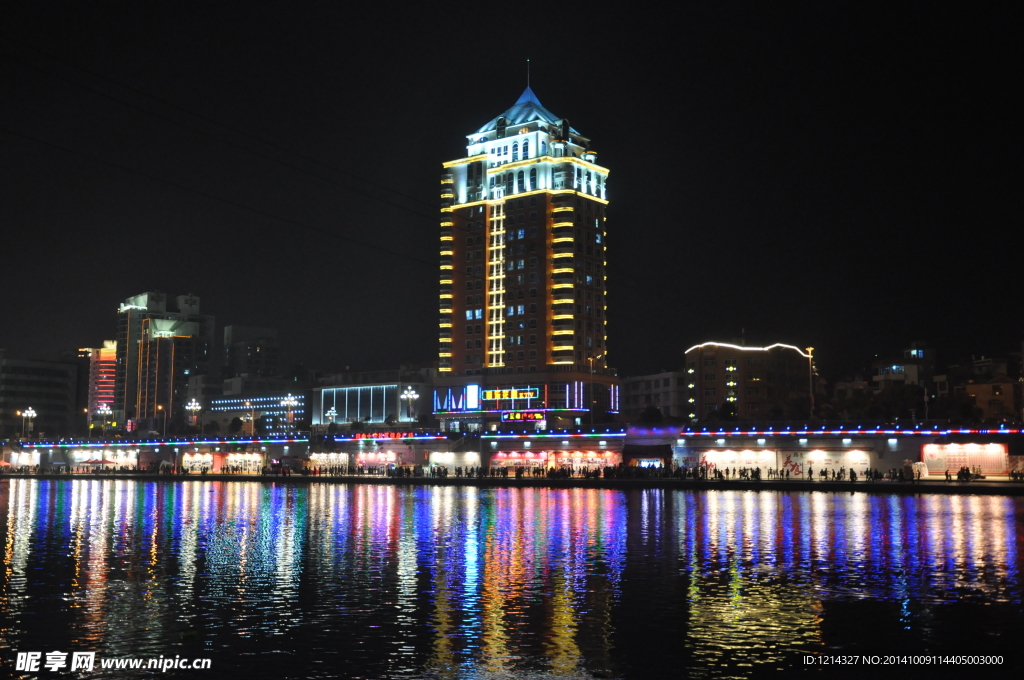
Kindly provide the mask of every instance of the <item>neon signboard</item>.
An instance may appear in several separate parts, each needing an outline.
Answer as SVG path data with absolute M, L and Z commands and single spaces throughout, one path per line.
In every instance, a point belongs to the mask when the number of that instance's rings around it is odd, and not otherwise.
M 501 422 L 534 422 L 547 420 L 544 411 L 503 411 L 501 414 Z
M 482 399 L 486 401 L 491 400 L 533 399 L 539 399 L 539 388 L 527 388 L 525 389 L 514 389 L 486 390 L 482 392 Z

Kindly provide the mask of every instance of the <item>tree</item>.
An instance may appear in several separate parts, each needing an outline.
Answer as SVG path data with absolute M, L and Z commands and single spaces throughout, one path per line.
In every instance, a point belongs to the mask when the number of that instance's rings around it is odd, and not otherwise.
M 337 433 L 338 429 L 338 427 L 337 423 L 333 422 L 331 422 L 328 426 L 327 430 L 328 434 L 333 434 Z
M 230 421 L 229 428 L 229 432 L 232 434 L 238 434 L 242 429 L 244 424 L 241 418 L 235 417 Z
M 640 415 L 637 420 L 638 423 L 651 424 L 662 423 L 664 419 L 660 408 L 652 404 L 648 406 Z
M 385 424 L 389 426 L 395 425 L 397 422 L 396 414 L 390 413 L 386 415 Z
M 213 420 L 204 424 L 203 428 L 204 434 L 215 434 L 219 433 L 220 429 L 220 425 L 218 421 Z

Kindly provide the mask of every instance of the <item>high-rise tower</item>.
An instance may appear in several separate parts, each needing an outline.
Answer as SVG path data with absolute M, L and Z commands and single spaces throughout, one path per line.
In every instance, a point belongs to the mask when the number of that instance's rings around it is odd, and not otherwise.
M 435 392 L 435 411 L 451 427 L 476 427 L 495 420 L 544 421 L 549 427 L 588 423 L 596 412 L 617 412 L 617 382 L 607 363 L 606 328 L 607 168 L 598 165 L 589 140 L 544 107 L 528 86 L 515 105 L 467 137 L 467 157 L 445 163 L 441 182 L 439 387 Z

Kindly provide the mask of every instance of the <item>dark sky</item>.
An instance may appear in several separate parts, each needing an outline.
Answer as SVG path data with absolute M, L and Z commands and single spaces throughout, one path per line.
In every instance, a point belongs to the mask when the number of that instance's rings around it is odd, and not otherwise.
M 920 338 L 949 355 L 1015 350 L 1023 337 L 1018 262 L 1021 225 L 1021 20 L 1005 5 L 982 3 L 621 3 L 610 13 L 603 3 L 398 5 L 333 3 L 66 4 L 23 3 L 0 24 L 0 216 L 4 260 L 0 310 L 0 344 L 14 356 L 52 358 L 62 349 L 94 345 L 114 336 L 117 304 L 146 290 L 197 294 L 219 322 L 279 327 L 292 358 L 320 368 L 374 368 L 435 360 L 438 191 L 442 161 L 464 156 L 466 135 L 513 104 L 525 85 L 525 60 L 532 59 L 532 85 L 543 104 L 592 139 L 601 164 L 609 166 L 609 314 L 611 363 L 627 374 L 677 367 L 682 350 L 696 342 L 737 338 L 815 346 L 825 373 L 850 370 Z

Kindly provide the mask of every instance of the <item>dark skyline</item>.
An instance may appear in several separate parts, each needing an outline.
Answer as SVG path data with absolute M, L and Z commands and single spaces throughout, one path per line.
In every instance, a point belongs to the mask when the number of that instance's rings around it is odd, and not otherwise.
M 774 7 L 708 3 L 677 6 L 670 14 L 561 5 L 555 10 L 421 9 L 403 13 L 325 4 L 145 8 L 105 6 L 21 7 L 0 27 L 0 214 L 5 246 L 0 343 L 13 357 L 44 358 L 115 337 L 117 303 L 140 292 L 195 293 L 219 324 L 276 326 L 291 359 L 322 369 L 375 368 L 436 359 L 438 179 L 443 161 L 464 155 L 465 136 L 512 105 L 526 85 L 526 58 L 532 61 L 532 88 L 546 107 L 592 139 L 609 180 L 609 349 L 612 363 L 625 375 L 674 368 L 692 343 L 737 339 L 814 346 L 824 372 L 849 372 L 916 339 L 928 341 L 952 361 L 960 354 L 1015 350 L 1022 339 L 1011 236 L 1021 223 L 1021 108 L 1014 87 L 1021 54 L 1014 21 L 1005 9 L 918 3 L 878 9 L 850 3 Z

